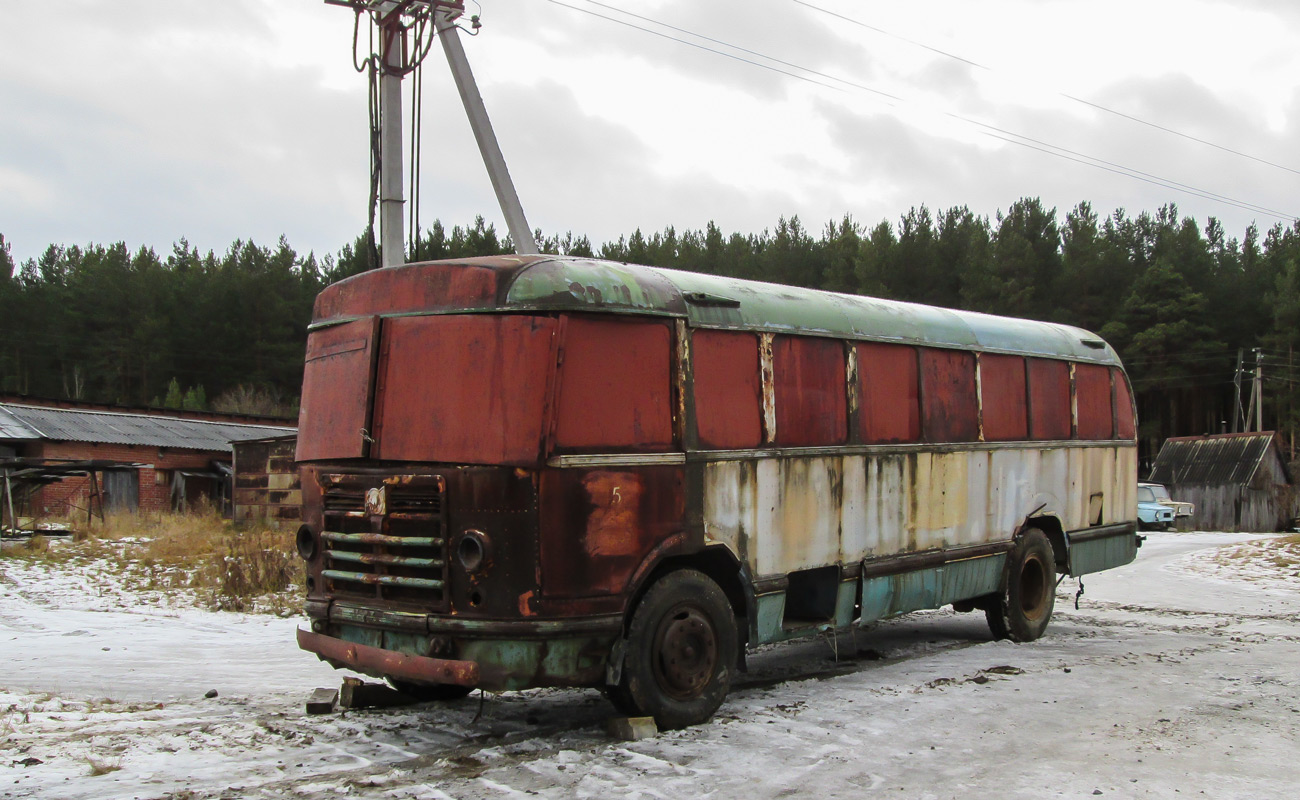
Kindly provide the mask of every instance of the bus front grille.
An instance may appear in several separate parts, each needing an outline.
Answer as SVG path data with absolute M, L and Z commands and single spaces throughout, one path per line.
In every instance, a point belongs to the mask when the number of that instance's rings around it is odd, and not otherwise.
M 321 536 L 327 568 L 321 573 L 334 597 L 417 607 L 430 612 L 445 611 L 447 603 L 445 580 L 446 539 L 445 510 L 445 484 L 441 476 L 423 475 L 380 477 L 338 474 L 323 476 L 324 529 Z

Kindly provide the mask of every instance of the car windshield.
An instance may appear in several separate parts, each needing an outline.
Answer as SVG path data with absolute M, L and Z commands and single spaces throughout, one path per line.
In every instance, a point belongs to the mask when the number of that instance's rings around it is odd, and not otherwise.
M 1164 486 L 1157 485 L 1150 487 L 1156 501 L 1160 501 L 1165 500 L 1169 500 L 1170 498 L 1168 491 Z
M 1138 500 L 1141 502 L 1155 502 L 1156 500 L 1155 494 L 1150 487 L 1140 486 L 1138 489 Z

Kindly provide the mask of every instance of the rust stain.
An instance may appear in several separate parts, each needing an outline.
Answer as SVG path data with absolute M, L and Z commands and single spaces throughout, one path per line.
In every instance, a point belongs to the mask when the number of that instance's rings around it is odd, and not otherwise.
M 536 615 L 535 611 L 532 607 L 532 601 L 535 593 L 532 589 L 519 595 L 518 600 L 518 610 L 521 615 L 527 617 Z
M 587 521 L 586 544 L 588 552 L 595 556 L 627 556 L 637 552 L 641 538 L 636 532 L 639 526 L 642 488 L 640 475 L 629 472 L 591 472 L 583 478 L 583 486 L 588 495 L 592 509 Z

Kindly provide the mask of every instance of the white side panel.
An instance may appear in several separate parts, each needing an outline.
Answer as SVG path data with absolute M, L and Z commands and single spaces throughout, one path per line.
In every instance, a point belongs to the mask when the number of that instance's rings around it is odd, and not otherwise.
M 762 459 L 757 462 L 755 488 L 755 537 L 750 549 L 752 563 L 755 575 L 769 575 L 790 571 L 782 561 L 783 547 L 779 539 L 782 533 L 777 513 L 780 505 L 780 459 Z
M 867 554 L 870 540 L 867 519 L 867 458 L 863 456 L 849 456 L 844 458 L 842 481 L 843 502 L 840 521 L 841 535 L 840 546 L 842 563 L 851 563 L 862 560 Z

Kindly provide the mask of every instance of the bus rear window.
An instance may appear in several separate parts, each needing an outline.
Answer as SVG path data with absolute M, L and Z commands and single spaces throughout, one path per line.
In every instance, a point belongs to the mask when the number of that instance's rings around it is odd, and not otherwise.
M 1109 369 L 1105 366 L 1089 364 L 1076 364 L 1075 369 L 1076 399 L 1078 423 L 1078 438 L 1088 440 L 1111 439 L 1113 434 L 1112 396 L 1111 382 Z
M 986 441 L 1006 441 L 1023 440 L 1028 437 L 1025 360 L 1020 356 L 984 354 L 980 358 L 980 381 L 984 436 Z
M 560 379 L 561 383 L 556 418 L 556 446 L 560 450 L 594 452 L 612 450 L 667 451 L 673 445 L 670 334 L 668 325 L 658 322 L 633 322 L 570 315 L 567 320 Z
M 1071 438 L 1071 413 L 1069 369 L 1067 362 L 1047 359 L 1032 358 L 1028 360 L 1031 407 L 1031 438 L 1038 440 L 1062 440 Z
M 489 315 L 449 315 L 385 319 L 377 388 L 373 458 L 457 463 L 526 465 L 538 462 L 550 378 L 555 360 L 555 319 L 545 317 Z

